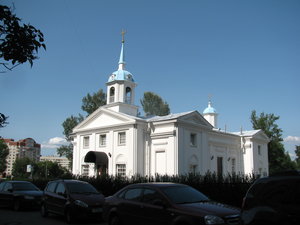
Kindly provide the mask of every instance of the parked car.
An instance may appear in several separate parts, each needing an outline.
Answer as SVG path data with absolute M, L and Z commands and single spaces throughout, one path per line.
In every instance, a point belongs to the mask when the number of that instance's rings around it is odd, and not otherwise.
M 243 200 L 241 215 L 241 224 L 246 225 L 250 224 L 255 225 L 271 224 L 276 225 L 300 225 L 300 174 L 297 170 L 271 176 L 257 179 L 247 192 Z
M 112 196 L 106 198 L 103 215 L 104 220 L 110 225 L 130 224 L 157 225 L 189 225 L 212 224 L 229 224 L 233 225 L 238 224 L 239 218 L 239 210 L 233 207 L 212 201 L 202 193 L 191 187 L 183 184 L 165 183 L 146 183 L 144 184 L 135 184 L 127 186 Z
M 0 183 L 0 206 L 11 207 L 16 211 L 20 210 L 23 207 L 39 207 L 40 205 L 41 199 L 43 192 L 33 184 L 31 182 L 23 181 L 4 181 Z
M 44 191 L 41 207 L 41 215 L 44 217 L 48 216 L 48 213 L 52 213 L 61 215 L 65 216 L 67 222 L 72 223 L 75 219 L 87 216 L 92 217 L 90 216 L 98 217 L 100 220 L 102 217 L 102 207 L 104 203 L 104 196 L 99 192 L 89 183 L 77 180 L 56 180 L 48 183 Z

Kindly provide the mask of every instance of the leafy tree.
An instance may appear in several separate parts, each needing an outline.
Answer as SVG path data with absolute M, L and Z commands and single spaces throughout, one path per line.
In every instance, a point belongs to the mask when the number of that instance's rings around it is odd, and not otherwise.
M 42 32 L 33 26 L 29 24 L 21 24 L 21 19 L 14 15 L 9 7 L 0 4 L 0 57 L 3 61 L 0 64 L 7 70 L 11 70 L 15 67 L 19 65 L 24 63 L 29 62 L 32 67 L 33 63 L 33 60 L 37 59 L 37 55 L 39 48 L 44 47 L 42 48 L 46 49 L 46 45 L 44 43 L 44 37 Z
M 0 114 L 0 128 L 2 128 L 6 126 L 6 124 L 8 124 L 7 120 L 8 118 L 8 117 L 1 113 Z
M 61 166 L 56 162 L 48 161 L 44 161 L 40 162 L 37 162 L 34 167 L 34 176 L 40 178 L 56 178 L 61 177 L 69 173 L 66 169 Z
M 271 174 L 285 170 L 295 169 L 295 165 L 292 161 L 288 153 L 286 152 L 282 143 L 283 139 L 282 138 L 282 129 L 275 123 L 280 117 L 273 114 L 266 114 L 262 112 L 259 117 L 256 115 L 256 111 L 254 109 L 251 114 L 251 121 L 254 129 L 259 129 L 263 130 L 270 140 L 268 144 L 269 171 Z
M 6 169 L 6 165 L 7 163 L 6 158 L 9 153 L 9 151 L 8 147 L 2 138 L 1 140 L 0 138 L 0 173 L 2 174 Z
M 162 116 L 167 115 L 170 113 L 170 109 L 168 103 L 164 101 L 163 100 L 160 96 L 152 92 L 145 92 L 143 97 L 140 101 L 144 111 L 147 116 L 150 115 L 155 115 Z
M 12 174 L 14 177 L 23 178 L 27 178 L 31 175 L 29 174 L 31 173 L 27 172 L 27 165 L 32 165 L 34 169 L 36 162 L 29 158 L 25 157 L 26 158 L 19 158 L 13 163 Z
M 71 164 L 73 157 L 73 145 L 71 143 L 68 145 L 63 145 L 58 148 L 57 149 L 57 154 L 60 156 L 65 156 L 70 162 Z
M 298 169 L 300 169 L 300 145 L 296 145 L 295 148 L 296 146 L 295 154 L 296 152 L 296 159 L 295 159 L 297 166 Z
M 73 128 L 77 126 L 78 124 L 84 120 L 84 118 L 80 113 L 78 117 L 72 115 L 72 116 L 67 118 L 62 124 L 62 125 L 64 129 L 63 134 L 64 134 L 67 141 L 71 141 L 70 135 L 72 132 Z
M 82 107 L 81 107 L 83 111 L 87 112 L 89 116 L 91 114 L 101 106 L 102 106 L 106 104 L 106 95 L 101 88 L 98 92 L 94 93 L 91 95 L 88 93 L 82 100 Z

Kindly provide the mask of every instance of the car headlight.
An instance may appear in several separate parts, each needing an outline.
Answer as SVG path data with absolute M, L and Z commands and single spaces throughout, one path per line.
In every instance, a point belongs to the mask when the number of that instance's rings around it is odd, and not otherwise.
M 205 223 L 206 224 L 223 224 L 224 222 L 225 221 L 221 218 L 217 216 L 213 215 L 207 215 L 204 217 Z
M 74 204 L 81 207 L 87 208 L 88 206 L 89 205 L 84 202 L 80 200 L 76 200 L 75 202 L 74 200 Z
M 25 194 L 24 199 L 30 200 L 34 199 L 34 196 L 30 196 L 26 195 Z

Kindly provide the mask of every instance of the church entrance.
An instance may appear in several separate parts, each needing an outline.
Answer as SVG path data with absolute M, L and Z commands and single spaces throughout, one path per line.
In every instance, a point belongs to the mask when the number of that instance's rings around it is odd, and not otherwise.
M 95 164 L 95 176 L 99 176 L 105 174 L 107 174 L 108 170 L 108 158 L 106 153 L 102 152 L 93 151 L 89 151 L 86 155 L 84 159 L 84 162 L 93 163 Z

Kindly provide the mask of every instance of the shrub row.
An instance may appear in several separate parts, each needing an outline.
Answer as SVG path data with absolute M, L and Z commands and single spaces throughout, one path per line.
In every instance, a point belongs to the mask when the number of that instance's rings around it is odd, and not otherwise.
M 158 175 L 149 177 L 145 177 L 137 175 L 129 178 L 119 177 L 120 176 L 105 175 L 94 177 L 73 176 L 61 177 L 63 179 L 76 179 L 88 182 L 91 184 L 106 196 L 112 195 L 122 188 L 130 184 L 136 183 L 159 182 L 165 182 L 180 183 L 189 185 L 200 191 L 208 196 L 213 200 L 239 207 L 241 206 L 243 197 L 250 186 L 257 177 L 258 176 L 253 175 L 229 174 L 226 176 L 219 176 L 214 173 L 208 173 L 204 175 L 192 174 L 171 176 L 165 175 Z M 43 190 L 49 180 L 45 179 L 34 179 L 33 183 Z

